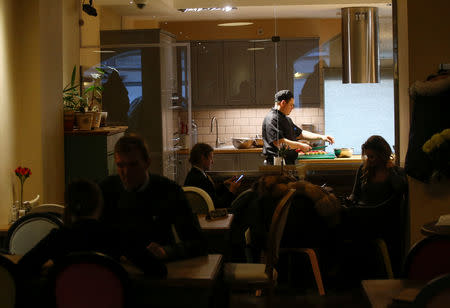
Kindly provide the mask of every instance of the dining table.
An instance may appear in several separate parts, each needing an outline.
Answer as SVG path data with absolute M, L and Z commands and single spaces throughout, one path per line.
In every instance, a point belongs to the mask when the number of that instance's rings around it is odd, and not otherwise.
M 424 224 L 421 229 L 421 233 L 426 236 L 427 236 L 439 235 L 450 236 L 450 225 L 437 225 L 438 220 L 433 220 L 435 221 L 431 221 Z
M 128 262 L 122 262 L 121 264 L 127 272 L 131 281 L 130 290 L 134 302 L 146 307 L 179 307 L 188 305 L 195 307 L 210 307 L 215 306 L 214 302 L 223 300 L 229 295 L 224 293 L 223 280 L 223 256 L 219 254 L 210 254 L 186 259 L 171 261 L 166 263 L 167 271 L 167 277 L 160 279 L 156 279 L 145 275 L 139 268 Z M 22 255 L 17 255 L 1 254 L 17 264 Z M 49 267 L 53 263 L 49 262 L 44 266 Z
M 231 228 L 234 217 L 234 214 L 229 213 L 225 216 L 212 219 L 207 219 L 207 216 L 204 214 L 198 214 L 198 220 L 202 231 L 205 236 L 207 242 L 208 248 L 208 253 L 218 253 L 223 255 L 226 261 L 230 260 L 232 252 L 231 232 L 232 232 Z
M 371 308 L 392 308 L 411 307 L 416 296 L 427 283 L 424 281 L 419 281 L 403 279 L 376 279 L 372 280 L 362 280 L 361 284 L 369 302 Z

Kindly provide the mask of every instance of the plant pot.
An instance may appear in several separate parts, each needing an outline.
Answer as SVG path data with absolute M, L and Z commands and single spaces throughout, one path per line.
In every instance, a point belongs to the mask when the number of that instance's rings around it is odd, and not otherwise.
M 108 114 L 108 112 L 101 112 L 101 116 L 100 127 L 104 127 L 108 125 L 106 125 L 106 121 Z
M 100 127 L 101 119 L 101 112 L 92 112 L 93 116 L 92 125 L 92 129 L 98 128 Z
M 78 125 L 79 130 L 91 130 L 93 117 L 93 114 L 89 112 L 81 113 L 83 112 L 77 112 L 76 115 L 76 117 Z
M 72 110 L 65 110 L 64 113 L 64 131 L 72 131 L 74 127 L 75 117 L 75 112 Z

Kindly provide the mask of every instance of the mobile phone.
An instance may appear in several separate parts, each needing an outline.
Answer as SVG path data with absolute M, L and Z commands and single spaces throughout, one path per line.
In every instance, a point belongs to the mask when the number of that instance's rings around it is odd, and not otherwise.
M 233 182 L 237 183 L 238 182 L 243 178 L 244 174 L 242 174 Z

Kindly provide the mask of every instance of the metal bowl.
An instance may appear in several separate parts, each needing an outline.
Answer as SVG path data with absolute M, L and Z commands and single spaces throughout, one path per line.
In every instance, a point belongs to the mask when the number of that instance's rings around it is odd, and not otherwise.
M 263 147 L 263 139 L 261 138 L 255 138 L 254 141 L 255 146 L 258 147 Z
M 253 138 L 232 138 L 232 142 L 233 146 L 237 149 L 247 149 L 252 147 L 254 140 Z

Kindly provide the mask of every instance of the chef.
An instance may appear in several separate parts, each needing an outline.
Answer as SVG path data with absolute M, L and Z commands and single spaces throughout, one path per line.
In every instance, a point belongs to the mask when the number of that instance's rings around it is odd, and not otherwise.
M 275 94 L 275 105 L 265 117 L 262 125 L 263 147 L 263 153 L 266 157 L 266 163 L 273 165 L 274 157 L 278 156 L 278 151 L 282 144 L 284 144 L 289 147 L 285 159 L 285 164 L 294 164 L 298 155 L 296 149 L 306 152 L 311 150 L 311 146 L 306 143 L 297 141 L 297 139 L 316 140 L 318 139 L 327 141 L 331 144 L 335 143 L 332 136 L 316 134 L 302 129 L 295 125 L 290 117 L 288 117 L 294 107 L 294 98 L 293 93 L 289 90 L 281 90 Z

